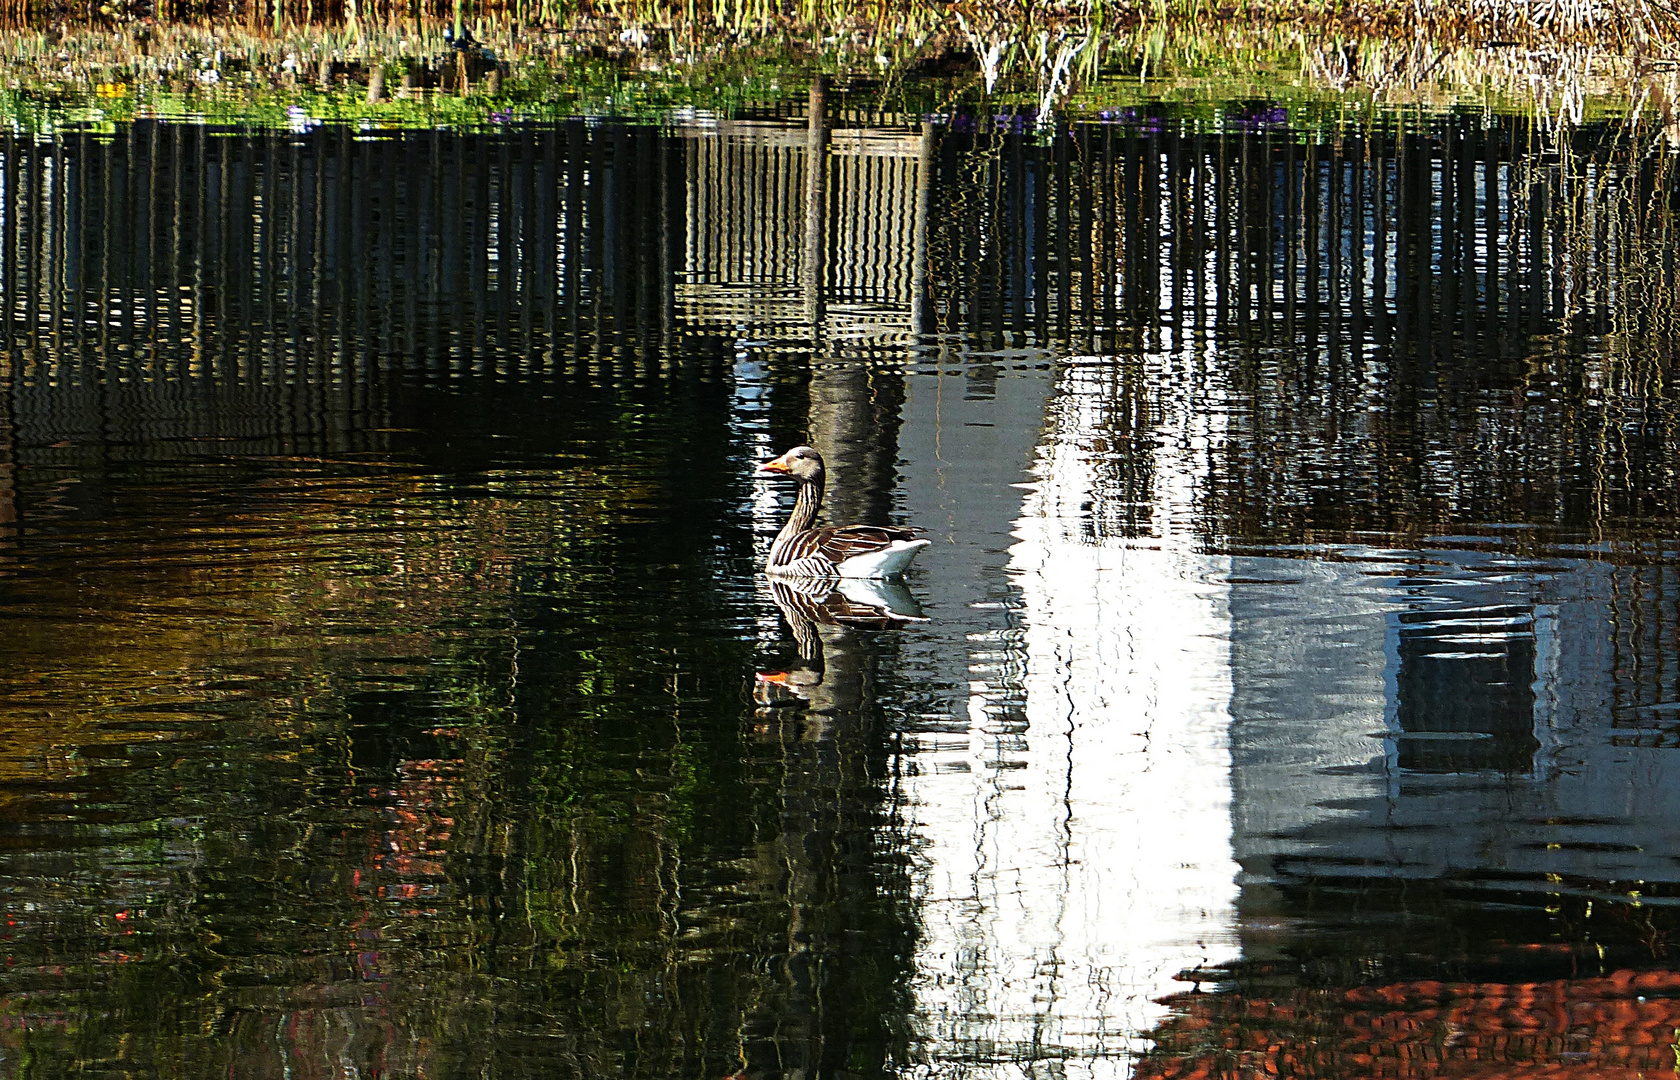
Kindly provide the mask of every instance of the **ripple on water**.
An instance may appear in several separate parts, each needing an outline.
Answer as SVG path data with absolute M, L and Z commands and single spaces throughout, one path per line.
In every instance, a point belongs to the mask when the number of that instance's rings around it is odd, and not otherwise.
M 804 116 L 653 126 L 610 121 L 355 140 L 329 124 L 274 137 L 154 123 L 0 146 L 8 312 L 0 336 L 0 1055 L 145 1076 L 330 1067 L 370 1075 L 1037 1075 L 1361 1074 L 1384 1069 L 1646 1071 L 1670 1068 L 1676 783 L 1675 514 L 1666 346 L 1673 296 L 1655 259 L 1536 260 L 1646 235 L 1667 194 L 1605 126 L 1562 153 L 1525 119 L 1488 113 L 1214 127 L 1167 103 L 1147 123 L 1074 124 L 1028 139 L 939 126 L 925 173 L 918 126 L 839 154 L 830 179 L 832 261 L 807 274 Z M 824 449 L 835 517 L 920 525 L 933 541 L 906 585 L 929 621 L 899 632 L 795 624 L 755 573 L 789 495 L 753 484 L 752 463 L 804 440 Z

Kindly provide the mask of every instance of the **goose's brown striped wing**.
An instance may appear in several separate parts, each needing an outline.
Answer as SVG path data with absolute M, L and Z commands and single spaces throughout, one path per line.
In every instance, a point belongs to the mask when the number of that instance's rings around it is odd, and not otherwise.
M 904 528 L 862 525 L 824 527 L 808 530 L 794 538 L 783 559 L 788 562 L 813 557 L 826 559 L 837 566 L 851 558 L 884 550 L 896 542 L 916 539 L 919 530 Z

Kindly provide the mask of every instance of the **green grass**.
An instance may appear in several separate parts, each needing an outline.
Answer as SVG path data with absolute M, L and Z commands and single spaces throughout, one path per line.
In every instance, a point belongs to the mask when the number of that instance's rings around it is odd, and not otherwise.
M 1178 26 L 1163 22 L 1108 26 L 1097 16 L 1046 20 L 1026 28 L 954 15 L 960 34 L 928 27 L 896 34 L 897 25 L 821 36 L 783 25 L 746 34 L 661 31 L 626 42 L 620 24 L 561 32 L 484 24 L 477 31 L 489 50 L 480 67 L 497 66 L 499 81 L 398 95 L 401 72 L 454 63 L 439 28 L 353 35 L 340 28 L 276 36 L 221 27 L 154 29 L 143 39 L 94 27 L 65 35 L 16 34 L 0 45 L 0 115 L 25 132 L 107 127 L 139 117 L 191 118 L 215 123 L 275 127 L 316 122 L 349 122 L 370 128 L 466 127 L 594 114 L 658 118 L 687 107 L 733 113 L 803 98 L 813 77 L 828 75 L 845 107 L 907 115 L 1044 108 L 1072 117 L 1144 107 L 1215 122 L 1228 101 L 1267 101 L 1331 120 L 1389 109 L 1464 107 L 1552 110 L 1558 101 L 1580 102 L 1580 117 L 1622 114 L 1636 101 L 1680 100 L 1674 86 L 1653 95 L 1652 80 L 1680 78 L 1672 69 L 1653 72 L 1616 53 L 1550 51 L 1313 35 L 1297 27 Z M 367 102 L 367 73 L 375 66 L 385 69 L 386 100 Z M 317 84 L 321 58 L 336 64 L 329 85 Z M 982 56 L 998 60 L 989 81 Z

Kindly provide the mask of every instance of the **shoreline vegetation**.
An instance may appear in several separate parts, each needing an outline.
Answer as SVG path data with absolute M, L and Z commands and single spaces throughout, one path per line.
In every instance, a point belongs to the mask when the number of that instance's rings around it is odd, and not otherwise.
M 926 4 L 910 0 L 600 0 L 588 7 L 551 0 L 425 0 L 401 4 L 364 0 L 84 0 L 98 9 L 38 8 L 25 1 L 0 9 L 0 114 L 23 132 L 160 117 L 274 125 L 357 120 L 378 127 L 552 120 L 579 114 L 653 115 L 689 106 L 728 111 L 794 100 L 819 74 L 835 80 L 842 98 L 859 108 L 910 115 L 979 108 L 1030 116 L 1085 115 L 1163 100 L 1190 109 L 1222 101 L 1276 101 L 1331 110 L 1415 106 L 1534 110 L 1553 127 L 1605 115 L 1652 119 L 1680 145 L 1680 0 L 1415 0 L 1410 4 L 1273 0 L 1261 3 L 1172 0 Z

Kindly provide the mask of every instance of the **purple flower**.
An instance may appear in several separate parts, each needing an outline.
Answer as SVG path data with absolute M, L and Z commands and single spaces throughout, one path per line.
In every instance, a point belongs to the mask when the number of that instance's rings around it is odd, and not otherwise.
M 1227 122 L 1231 127 L 1241 130 L 1255 130 L 1286 126 L 1289 120 L 1286 107 L 1266 103 L 1249 106 L 1230 115 Z

